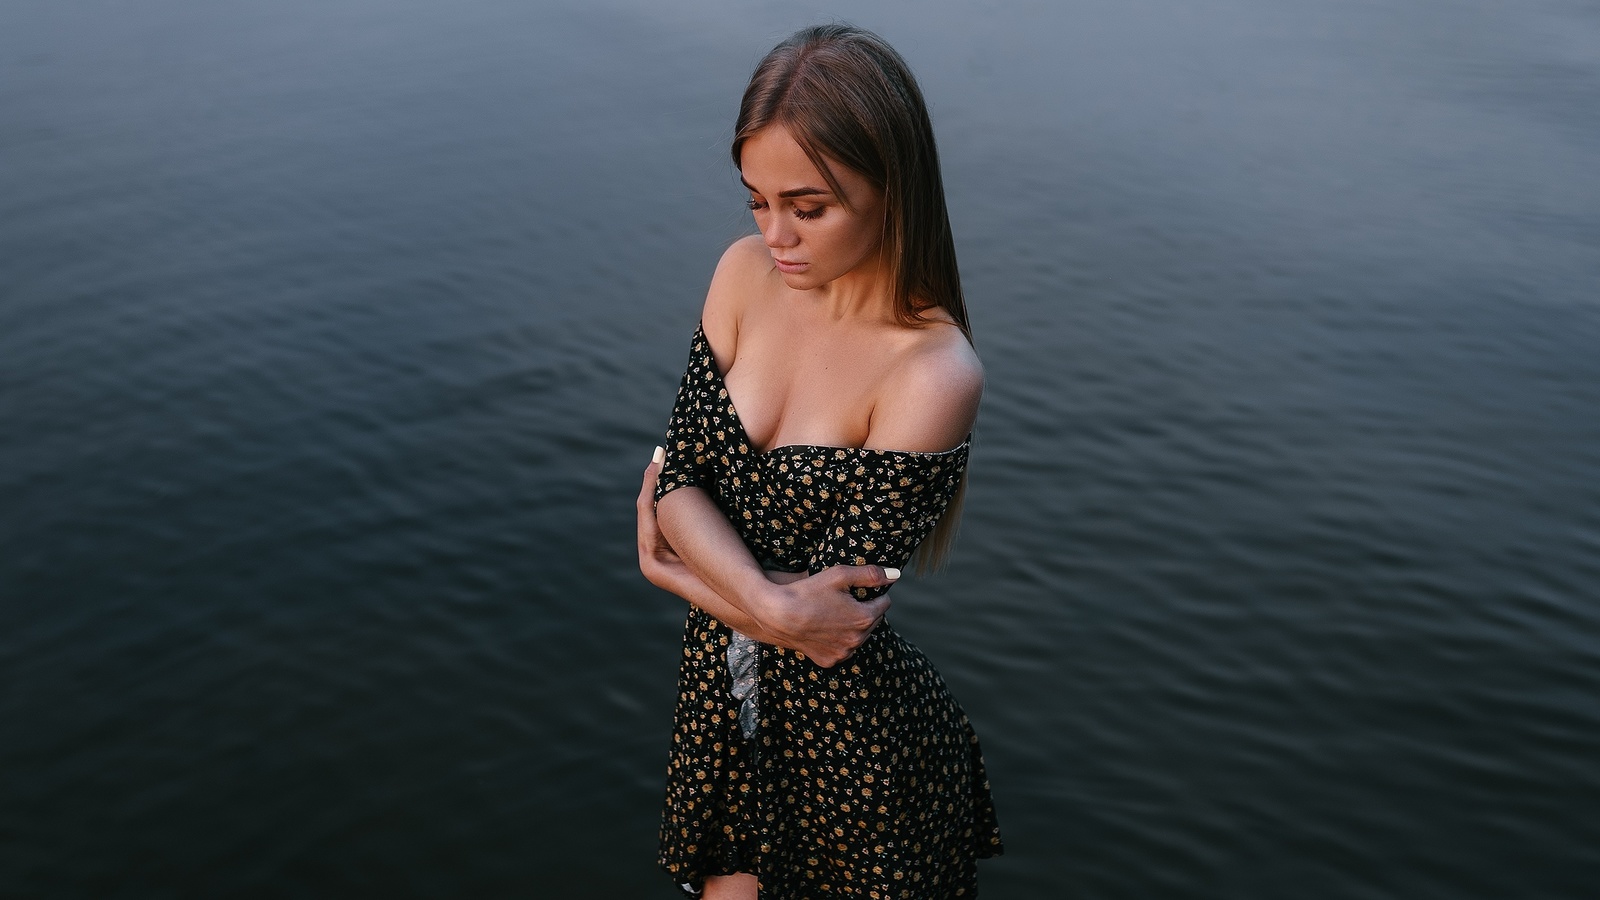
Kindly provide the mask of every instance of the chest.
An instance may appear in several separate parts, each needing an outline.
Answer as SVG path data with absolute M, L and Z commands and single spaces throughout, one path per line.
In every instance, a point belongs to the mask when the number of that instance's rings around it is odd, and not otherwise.
M 860 446 L 867 440 L 873 411 L 885 374 L 882 361 L 847 347 L 820 345 L 785 347 L 768 340 L 741 342 L 739 352 L 724 381 L 752 446 L 765 450 L 793 445 Z

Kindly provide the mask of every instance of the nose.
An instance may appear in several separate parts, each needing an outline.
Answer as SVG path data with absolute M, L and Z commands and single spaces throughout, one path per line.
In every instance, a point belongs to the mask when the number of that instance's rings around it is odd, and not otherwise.
M 791 221 L 786 216 L 769 211 L 766 222 L 761 229 L 765 244 L 772 249 L 781 249 L 795 246 L 798 242 L 798 236 Z

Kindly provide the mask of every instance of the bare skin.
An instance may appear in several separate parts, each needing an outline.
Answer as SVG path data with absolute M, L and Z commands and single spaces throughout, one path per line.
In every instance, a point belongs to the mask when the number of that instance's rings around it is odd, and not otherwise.
M 759 884 L 756 876 L 746 873 L 737 873 L 729 876 L 715 876 L 708 878 L 702 896 L 702 900 L 757 900 Z
M 772 125 L 750 138 L 742 150 L 741 170 L 760 235 L 742 239 L 726 251 L 714 276 L 700 321 L 745 432 L 758 452 L 792 444 L 938 452 L 958 446 L 972 428 L 982 390 L 982 369 L 969 343 L 942 308 L 926 312 L 931 327 L 909 328 L 894 321 L 888 268 L 882 256 L 883 195 L 864 176 L 836 163 L 830 165 L 841 192 L 837 193 L 782 125 Z M 679 488 L 652 504 L 659 463 L 646 468 L 637 504 L 640 569 L 652 583 L 688 601 L 729 626 L 762 642 L 797 650 L 821 666 L 831 667 L 846 659 L 866 640 L 891 605 L 887 596 L 859 603 L 849 589 L 890 585 L 899 572 L 875 565 L 831 567 L 813 575 L 764 572 L 709 495 L 697 487 Z M 742 873 L 706 879 L 706 900 L 756 900 L 756 876 Z
M 816 581 L 816 600 L 793 600 L 778 593 L 774 607 L 759 618 L 745 607 L 752 605 L 749 595 L 731 601 L 707 586 L 690 568 L 664 536 L 658 524 L 653 497 L 661 465 L 653 460 L 646 470 L 636 504 L 640 569 L 651 583 L 685 599 L 728 626 L 759 641 L 798 650 L 828 668 L 848 657 L 867 637 L 891 604 L 887 596 L 861 603 L 848 593 L 850 587 L 891 585 L 897 573 L 878 566 L 836 566 L 810 577 L 804 574 L 755 570 L 772 587 L 791 586 L 803 581 Z

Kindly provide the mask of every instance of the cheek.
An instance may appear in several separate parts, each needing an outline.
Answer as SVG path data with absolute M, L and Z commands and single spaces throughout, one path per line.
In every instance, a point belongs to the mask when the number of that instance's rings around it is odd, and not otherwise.
M 829 235 L 826 242 L 826 252 L 832 264 L 842 269 L 847 270 L 855 267 L 863 256 L 863 244 L 864 234 L 859 228 L 840 228 Z
M 833 277 L 855 268 L 877 250 L 881 239 L 881 225 L 857 215 L 843 215 L 828 222 L 829 216 L 812 223 L 802 223 L 811 226 L 802 231 L 803 241 L 811 247 L 813 261 L 832 273 L 829 277 Z
M 871 224 L 852 217 L 851 219 L 836 222 L 828 231 L 826 240 L 829 245 L 845 253 L 857 253 L 877 242 L 878 229 Z
M 850 250 L 858 259 L 867 257 L 876 251 L 881 240 L 881 229 L 874 223 L 856 222 L 845 239 L 848 243 Z

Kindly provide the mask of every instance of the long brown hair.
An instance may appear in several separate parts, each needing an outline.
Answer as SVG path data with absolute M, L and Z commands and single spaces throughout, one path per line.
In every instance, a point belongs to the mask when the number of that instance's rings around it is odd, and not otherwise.
M 971 343 L 972 337 L 962 291 L 933 130 L 921 90 L 903 58 L 878 35 L 843 23 L 804 28 L 774 48 L 757 66 L 742 99 L 731 149 L 734 166 L 742 166 L 742 148 L 748 139 L 771 124 L 785 126 L 842 201 L 845 196 L 829 164 L 834 161 L 862 175 L 883 192 L 885 203 L 883 242 L 889 267 L 894 316 L 903 327 L 923 327 L 936 322 L 923 314 L 933 308 L 944 309 Z M 959 522 L 966 482 L 964 474 L 957 492 L 931 536 L 919 546 L 913 558 L 918 570 L 941 568 L 950 550 Z

